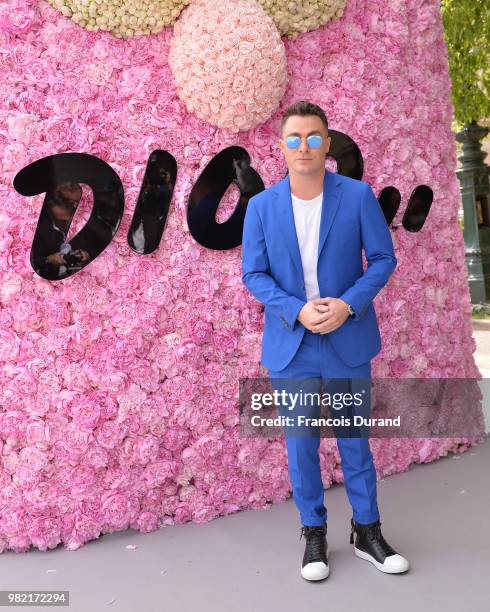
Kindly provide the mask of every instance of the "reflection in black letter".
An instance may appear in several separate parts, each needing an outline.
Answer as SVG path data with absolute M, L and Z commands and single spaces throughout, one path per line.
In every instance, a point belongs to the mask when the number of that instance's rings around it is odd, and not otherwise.
M 428 215 L 433 199 L 433 192 L 431 188 L 426 185 L 419 185 L 414 190 L 411 195 L 406 209 L 402 219 L 402 224 L 405 229 L 411 232 L 417 232 L 421 230 Z
M 128 235 L 128 243 L 137 253 L 148 254 L 154 251 L 159 245 L 164 229 L 177 176 L 177 163 L 175 159 L 170 153 L 160 150 L 154 150 L 150 156 Z
M 359 180 L 362 180 L 363 172 L 363 158 L 360 149 L 353 139 L 341 132 L 335 130 L 329 129 L 328 134 L 332 139 L 328 155 L 336 160 L 337 164 L 337 170 L 338 174 Z
M 31 265 L 38 275 L 49 280 L 58 280 L 66 278 L 82 269 L 103 251 L 111 241 L 120 223 L 124 208 L 124 196 L 123 187 L 118 175 L 106 162 L 94 156 L 83 153 L 63 153 L 42 158 L 22 169 L 14 178 L 14 188 L 23 195 L 30 196 L 46 193 L 33 241 L 31 252 Z M 82 194 L 80 183 L 88 184 L 93 192 L 93 208 L 86 224 L 69 242 L 65 240 Z
M 218 153 L 209 163 L 201 174 L 190 194 L 187 215 L 187 220 L 190 232 L 196 241 L 207 248 L 218 250 L 227 250 L 240 245 L 242 241 L 243 225 L 246 208 L 249 199 L 254 195 L 264 190 L 265 186 L 260 176 L 250 165 L 250 157 L 246 150 L 238 146 L 231 146 Z M 229 219 L 222 223 L 216 222 L 216 213 L 221 199 L 232 182 L 240 189 L 240 196 L 237 206 Z
M 388 186 L 382 190 L 378 198 L 380 204 L 386 220 L 388 227 L 391 224 L 397 212 L 400 205 L 401 199 L 401 195 L 397 188 L 393 186 Z

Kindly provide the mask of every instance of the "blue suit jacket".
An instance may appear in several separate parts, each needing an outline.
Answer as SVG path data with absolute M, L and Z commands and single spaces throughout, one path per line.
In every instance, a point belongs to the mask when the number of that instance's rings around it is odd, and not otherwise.
M 371 188 L 367 183 L 325 170 L 318 253 L 317 276 L 321 297 L 338 297 L 349 303 L 355 311 L 355 316 L 349 318 L 338 328 L 329 334 L 333 347 L 348 366 L 355 367 L 368 361 L 381 350 L 381 340 L 376 315 L 372 301 L 386 283 L 396 267 L 392 238 L 380 205 Z M 296 318 L 307 299 L 303 271 L 292 206 L 289 175 L 276 184 L 250 198 L 245 215 L 242 245 L 242 279 L 247 288 L 265 307 L 265 320 L 262 344 L 261 364 L 274 372 L 286 367 L 296 353 L 306 329 Z M 362 265 L 362 247 L 369 265 L 365 272 Z

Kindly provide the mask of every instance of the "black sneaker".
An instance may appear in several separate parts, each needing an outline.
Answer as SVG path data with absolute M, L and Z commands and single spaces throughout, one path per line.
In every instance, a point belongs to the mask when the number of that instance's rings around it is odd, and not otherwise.
M 326 538 L 327 528 L 327 522 L 322 526 L 307 526 L 303 525 L 301 529 L 300 538 L 304 535 L 306 539 L 306 545 L 301 570 L 301 576 L 307 580 L 322 580 L 329 576 L 328 553 L 328 546 Z
M 357 523 L 351 517 L 351 526 L 350 543 L 354 544 L 354 532 L 356 532 L 356 540 L 354 548 L 355 555 L 374 564 L 376 568 L 383 572 L 390 573 L 400 573 L 409 569 L 409 564 L 408 560 L 396 552 L 385 540 L 381 532 L 381 523 L 379 520 L 369 524 L 363 524 Z

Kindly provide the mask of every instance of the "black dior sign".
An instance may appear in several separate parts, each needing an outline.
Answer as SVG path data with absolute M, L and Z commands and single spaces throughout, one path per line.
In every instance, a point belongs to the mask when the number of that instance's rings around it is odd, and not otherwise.
M 43 158 L 23 168 L 14 178 L 14 188 L 23 195 L 30 196 L 46 193 L 34 237 L 31 252 L 31 265 L 38 275 L 49 280 L 59 280 L 72 275 L 84 268 L 108 246 L 118 229 L 124 211 L 124 190 L 119 176 L 106 162 L 95 156 L 84 153 L 62 153 Z M 210 249 L 223 250 L 235 248 L 241 244 L 244 218 L 248 199 L 265 188 L 262 178 L 250 164 L 250 155 L 241 146 L 230 146 L 218 153 L 207 165 L 191 190 L 187 211 L 187 220 L 190 233 L 198 243 Z M 163 234 L 177 176 L 177 161 L 168 151 L 156 150 L 150 155 L 127 238 L 129 246 L 137 253 L 149 254 L 159 246 Z M 348 135 L 329 129 L 332 140 L 329 156 L 336 160 L 338 173 L 361 180 L 363 173 L 363 160 L 358 146 Z M 433 199 L 433 193 L 429 186 L 421 185 L 412 190 L 402 221 L 403 228 L 413 232 L 419 231 L 425 222 Z M 66 237 L 82 194 L 80 183 L 88 185 L 93 193 L 93 206 L 89 219 L 82 229 L 67 242 Z M 378 197 L 388 225 L 392 222 L 401 202 L 400 193 L 394 186 L 384 187 Z M 222 197 L 232 183 L 238 187 L 240 194 L 236 208 L 224 223 L 216 222 L 216 213 Z

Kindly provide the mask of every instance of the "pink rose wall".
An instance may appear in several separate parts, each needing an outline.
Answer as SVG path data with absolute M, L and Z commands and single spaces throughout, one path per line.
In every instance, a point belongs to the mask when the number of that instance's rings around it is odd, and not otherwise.
M 188 112 L 177 96 L 168 58 L 172 27 L 155 36 L 121 40 L 108 34 L 85 31 L 43 2 L 27 3 L 16 0 L 1 4 L 0 17 L 1 117 L 0 256 L 0 403 L 0 550 L 27 551 L 31 545 L 45 551 L 61 543 L 71 551 L 104 533 L 131 528 L 144 532 L 186 521 L 202 522 L 243 509 L 264 509 L 291 496 L 284 439 L 248 438 L 239 434 L 238 378 L 267 374 L 259 366 L 262 319 L 261 307 L 241 283 L 241 248 L 219 253 L 197 245 L 186 226 L 186 206 L 191 187 L 209 160 L 227 145 L 245 146 L 267 187 L 282 178 L 286 169 L 276 142 L 282 110 L 297 99 L 308 99 L 324 107 L 332 128 L 349 134 L 360 146 L 365 162 L 364 178 L 378 194 L 383 187 L 396 185 L 403 201 L 394 223 L 399 222 L 413 187 L 425 182 L 436 194 L 427 222 L 420 233 L 392 230 L 399 266 L 375 302 L 384 348 L 373 362 L 373 377 L 481 377 L 472 356 L 474 350 L 462 235 L 457 223 L 458 191 L 454 142 L 451 132 L 450 82 L 437 0 L 351 0 L 342 18 L 294 40 L 284 39 L 289 81 L 279 107 L 270 119 L 245 133 L 216 128 Z M 30 249 L 44 195 L 22 198 L 11 185 L 19 169 L 40 157 L 67 151 L 89 152 L 107 161 L 120 175 L 125 191 L 125 216 L 110 246 L 84 270 L 63 281 L 48 281 L 36 276 L 29 263 Z M 142 257 L 128 247 L 126 237 L 150 151 L 159 148 L 169 150 L 178 161 L 178 178 L 163 239 L 157 252 Z M 409 469 L 410 463 L 431 461 L 451 451 L 460 453 L 484 438 L 478 393 L 464 406 L 452 401 L 447 411 L 462 411 L 473 426 L 472 438 L 371 439 L 371 445 L 379 477 Z M 325 487 L 343 480 L 335 441 L 324 438 L 320 449 Z M 72 235 L 83 225 L 90 211 L 90 194 L 85 192 Z M 237 192 L 230 187 L 217 219 L 224 220 L 234 208 Z

